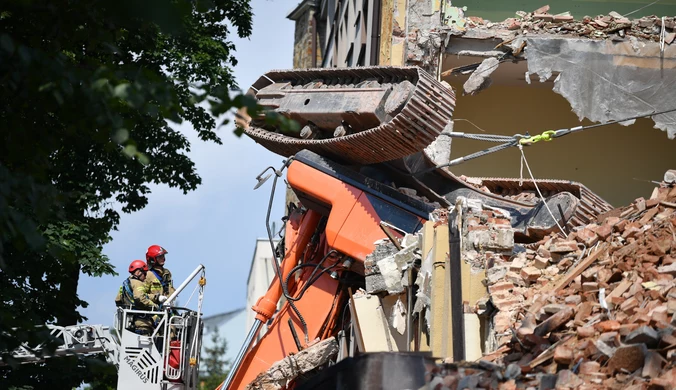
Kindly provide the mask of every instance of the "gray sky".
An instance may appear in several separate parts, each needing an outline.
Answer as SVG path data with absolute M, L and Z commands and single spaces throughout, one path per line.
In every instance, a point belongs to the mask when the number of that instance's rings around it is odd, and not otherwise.
M 148 205 L 144 210 L 131 214 L 122 214 L 119 230 L 112 233 L 113 241 L 104 248 L 104 253 L 109 256 L 119 275 L 95 278 L 82 275 L 79 286 L 79 296 L 91 305 L 80 311 L 88 318 L 87 323 L 111 325 L 115 309 L 114 299 L 123 279 L 128 276 L 127 268 L 132 259 L 145 259 L 145 251 L 151 244 L 160 244 L 168 250 L 166 266 L 173 272 L 175 287 L 201 263 L 206 266 L 207 280 L 203 310 L 206 316 L 245 307 L 247 277 L 257 237 L 266 237 L 265 220 L 272 180 L 254 192 L 255 177 L 270 164 L 279 168 L 284 158 L 271 153 L 245 136 L 239 139 L 232 134 L 233 126 L 223 127 L 218 130 L 225 144 L 221 145 L 199 141 L 191 127 L 183 125 L 179 128 L 189 137 L 192 145 L 190 154 L 204 183 L 186 196 L 180 190 L 163 186 L 153 186 Z M 253 35 L 248 39 L 234 39 L 238 63 L 235 74 L 239 86 L 246 90 L 258 77 L 272 69 L 292 68 L 294 23 L 285 17 L 298 3 L 285 0 L 253 0 Z M 284 183 L 279 180 L 272 217 L 280 227 L 284 204 Z M 182 303 L 190 296 L 191 288 L 187 295 L 183 295 Z

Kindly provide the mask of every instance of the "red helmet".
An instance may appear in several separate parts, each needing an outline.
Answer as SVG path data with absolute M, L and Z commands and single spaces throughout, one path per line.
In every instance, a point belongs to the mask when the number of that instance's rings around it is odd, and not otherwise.
M 149 265 L 152 267 L 155 262 L 155 259 L 159 256 L 164 255 L 168 253 L 164 248 L 158 245 L 153 245 L 148 248 L 146 255 L 146 259 Z
M 134 273 L 136 270 L 141 269 L 144 271 L 148 271 L 148 268 L 146 263 L 141 260 L 133 260 L 129 266 L 129 273 Z

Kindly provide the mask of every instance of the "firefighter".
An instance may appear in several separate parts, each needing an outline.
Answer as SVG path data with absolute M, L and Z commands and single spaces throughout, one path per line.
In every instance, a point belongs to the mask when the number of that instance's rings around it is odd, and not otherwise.
M 168 252 L 162 247 L 158 245 L 153 245 L 148 248 L 146 255 L 146 260 L 150 271 L 145 282 L 149 289 L 150 293 L 158 296 L 169 297 L 175 290 L 173 284 L 172 275 L 170 271 L 164 267 L 165 261 L 165 256 Z
M 146 263 L 141 260 L 133 260 L 129 266 L 130 277 L 125 279 L 115 299 L 117 307 L 127 307 L 135 310 L 150 311 L 159 309 L 159 295 L 151 293 L 146 283 L 146 277 L 148 269 Z M 154 322 L 151 314 L 131 314 L 135 332 L 142 335 L 148 335 L 152 334 L 154 326 Z

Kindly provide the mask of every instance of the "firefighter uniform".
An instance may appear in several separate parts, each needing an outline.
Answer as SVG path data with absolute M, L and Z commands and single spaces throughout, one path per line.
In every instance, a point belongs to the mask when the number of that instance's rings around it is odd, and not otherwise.
M 153 267 L 147 274 L 145 283 L 148 289 L 149 293 L 158 296 L 160 295 L 169 296 L 175 291 L 171 272 L 167 269 L 163 267 Z
M 135 310 L 141 310 L 145 311 L 158 310 L 159 306 L 155 302 L 157 299 L 157 295 L 151 293 L 146 283 L 131 275 L 120 288 L 115 301 L 118 306 L 130 307 Z M 136 332 L 142 334 L 152 334 L 154 326 L 153 317 L 149 314 L 133 314 L 133 322 Z
M 145 287 L 152 296 L 159 296 L 163 295 L 167 297 L 171 295 L 175 290 L 173 283 L 171 272 L 167 269 L 162 267 L 163 268 L 153 268 L 146 274 Z M 170 326 L 170 336 L 173 340 L 176 334 L 175 328 Z
M 173 285 L 173 279 L 170 271 L 164 267 L 165 261 L 165 255 L 169 252 L 159 245 L 151 245 L 146 252 L 146 260 L 149 270 L 146 275 L 145 283 L 150 294 L 158 296 L 159 302 L 164 302 L 168 297 L 174 293 L 175 289 Z M 176 334 L 176 330 L 174 326 L 169 327 L 170 338 L 173 339 Z M 170 320 L 173 314 L 173 310 L 169 310 L 167 320 Z

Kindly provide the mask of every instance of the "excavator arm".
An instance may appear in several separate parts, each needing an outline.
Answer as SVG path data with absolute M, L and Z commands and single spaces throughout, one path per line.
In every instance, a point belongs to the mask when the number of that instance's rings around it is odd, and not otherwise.
M 245 351 L 235 364 L 232 373 L 223 385 L 222 389 L 243 389 L 276 362 L 307 347 L 309 343 L 336 335 L 347 298 L 347 288 L 354 279 L 350 275 L 364 276 L 364 259 L 375 249 L 375 242 L 386 237 L 381 221 L 396 226 L 411 234 L 422 226 L 433 206 L 419 200 L 409 197 L 309 151 L 300 151 L 288 167 L 287 180 L 303 206 L 294 209 L 286 221 L 285 253 L 281 266 L 282 278 L 275 278 L 265 296 L 261 298 L 253 309 L 258 313 L 257 321 L 268 322 L 280 298 L 284 296 L 284 289 L 288 293 L 285 301 L 260 340 L 253 346 L 245 345 Z

